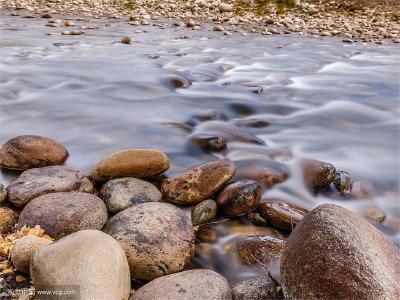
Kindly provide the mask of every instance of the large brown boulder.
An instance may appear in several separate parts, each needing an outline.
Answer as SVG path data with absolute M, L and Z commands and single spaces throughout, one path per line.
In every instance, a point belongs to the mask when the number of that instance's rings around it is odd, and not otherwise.
M 120 212 L 111 218 L 107 223 L 104 231 L 113 237 L 120 243 L 126 254 L 130 268 L 132 277 L 136 279 L 149 281 L 158 277 L 181 271 L 190 261 L 194 254 L 195 240 L 193 228 L 190 218 L 180 209 L 170 204 L 158 202 L 146 202 L 148 203 L 138 204 L 133 206 Z
M 53 165 L 61 165 L 68 157 L 68 152 L 64 146 L 50 138 L 32 135 L 22 135 L 9 140 L 0 148 L 0 167 L 11 169 L 22 170 Z
M 281 282 L 284 294 L 289 299 L 400 299 L 400 258 L 399 249 L 387 238 L 380 233 L 376 228 L 354 213 L 337 205 L 324 204 L 311 211 L 295 228 L 288 240 L 281 259 Z

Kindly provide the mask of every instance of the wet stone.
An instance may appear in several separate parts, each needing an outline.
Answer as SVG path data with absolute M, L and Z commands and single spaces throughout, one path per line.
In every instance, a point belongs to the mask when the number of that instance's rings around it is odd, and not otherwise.
M 342 196 L 345 196 L 350 194 L 352 190 L 352 187 L 353 183 L 349 173 L 343 171 L 339 171 L 336 173 L 336 177 L 333 183 Z
M 124 44 L 131 44 L 132 40 L 130 36 L 124 36 L 123 38 L 122 36 L 121 43 Z
M 371 220 L 379 224 L 383 223 L 386 218 L 386 216 L 385 212 L 381 209 L 376 207 L 369 207 L 371 208 L 366 208 L 363 212 L 364 217 L 369 220 Z
M 243 264 L 250 265 L 259 264 L 266 265 L 277 259 L 279 259 L 282 254 L 285 245 L 285 241 L 271 236 L 259 236 L 255 235 L 253 236 L 248 236 L 239 238 L 236 243 L 237 250 L 240 258 Z
M 277 184 L 284 182 L 288 177 L 287 173 L 277 169 L 267 168 L 265 168 L 253 166 L 254 167 L 250 167 L 242 168 L 239 171 L 240 177 L 246 177 L 257 181 L 263 184 L 267 187 L 270 188 Z
M 267 202 L 263 203 L 258 206 L 261 216 L 274 226 L 281 229 L 288 231 L 292 231 L 293 229 L 302 219 L 309 211 L 293 204 L 292 204 L 279 200 L 270 200 Z
M 336 178 L 336 170 L 333 165 L 328 163 L 310 159 L 302 160 L 303 173 L 305 184 L 313 188 L 315 192 L 326 190 L 329 186 Z
M 217 213 L 217 205 L 215 201 L 210 199 L 202 202 L 193 207 L 191 211 L 191 216 L 193 225 L 196 226 L 212 221 L 215 217 Z
M 173 203 L 185 205 L 194 205 L 212 197 L 212 196 L 232 178 L 235 173 L 236 169 L 232 161 L 227 158 L 201 165 L 192 169 L 191 169 L 182 175 L 172 180 L 163 180 L 161 187 L 162 193 L 165 200 Z
M 246 214 L 246 218 L 251 222 L 256 225 L 261 226 L 266 226 L 269 224 L 267 220 L 261 216 L 261 214 L 257 211 L 251 211 Z
M 240 180 L 230 184 L 222 190 L 216 198 L 216 202 L 219 209 L 225 214 L 229 216 L 238 216 L 246 213 L 256 208 L 261 200 L 261 187 L 259 183 L 253 180 Z
M 194 134 L 189 137 L 188 144 L 190 146 L 198 146 L 203 149 L 207 151 L 211 151 L 218 152 L 225 150 L 227 146 L 227 141 L 222 137 L 216 135 L 206 134 Z
M 96 196 L 88 193 L 76 192 L 60 192 L 43 195 L 33 199 L 25 206 L 20 215 L 18 221 L 18 227 L 22 228 L 23 226 L 32 227 L 36 225 L 40 225 L 48 235 L 56 239 L 63 237 L 77 231 L 87 229 L 94 229 L 101 230 L 107 220 L 107 211 L 104 202 Z
M 203 226 L 201 227 L 200 227 L 196 234 L 196 237 L 201 241 L 205 243 L 215 243 L 217 240 L 217 234 L 214 228 L 210 226 Z
M 0 167 L 9 169 L 22 170 L 53 165 L 62 165 L 69 155 L 65 147 L 52 139 L 45 137 L 30 135 L 23 135 L 10 139 L 4 144 L 0 150 Z
M 172 87 L 177 89 L 180 88 L 188 88 L 191 86 L 191 82 L 187 79 L 182 76 L 176 75 L 169 75 L 166 79 L 166 80 Z
M 352 186 L 351 197 L 355 198 L 356 199 L 367 199 L 371 198 L 376 195 L 375 189 L 374 188 L 369 182 L 359 180 L 361 181 L 355 181 Z
M 151 183 L 138 179 L 137 178 L 125 178 L 113 179 L 104 184 L 100 192 L 100 198 L 102 198 L 106 205 L 109 212 L 115 214 L 134 205 L 149 202 L 156 202 L 161 201 L 162 196 L 158 189 Z
M 66 166 L 47 166 L 49 167 L 36 168 L 25 171 L 14 181 L 7 187 L 9 201 L 18 207 L 23 207 L 33 199 L 42 195 L 50 193 L 75 191 L 91 193 L 94 191 L 92 182 L 79 171 Z
M 105 232 L 117 240 L 124 250 L 126 254 L 132 277 L 136 279 L 149 281 L 162 276 L 181 271 L 190 261 L 194 254 L 195 242 L 194 232 L 190 218 L 180 209 L 170 204 L 158 202 L 148 202 L 131 207 L 115 215 L 109 220 L 104 229 Z

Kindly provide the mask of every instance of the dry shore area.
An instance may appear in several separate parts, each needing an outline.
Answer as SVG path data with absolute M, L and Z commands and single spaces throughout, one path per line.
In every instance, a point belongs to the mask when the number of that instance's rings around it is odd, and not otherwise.
M 1 0 L 2 10 L 9 10 L 12 15 L 28 18 L 47 18 L 49 27 L 71 27 L 59 32 L 66 34 L 82 34 L 87 27 L 86 25 L 76 26 L 74 21 L 82 21 L 87 20 L 91 24 L 95 23 L 95 19 L 104 18 L 126 22 L 133 26 L 158 23 L 162 20 L 170 19 L 174 20 L 172 26 L 187 27 L 193 30 L 200 29 L 204 23 L 213 23 L 213 31 L 219 31 L 223 34 L 229 35 L 233 32 L 252 32 L 264 35 L 287 34 L 295 34 L 307 36 L 334 36 L 341 37 L 344 42 L 366 42 L 379 44 L 400 43 L 400 25 L 399 8 L 395 1 L 377 1 L 373 3 L 363 0 L 344 1 L 340 0 L 333 1 L 269 0 L 188 0 L 168 0 L 164 1 L 148 0 L 51 0 L 47 1 L 39 0 Z

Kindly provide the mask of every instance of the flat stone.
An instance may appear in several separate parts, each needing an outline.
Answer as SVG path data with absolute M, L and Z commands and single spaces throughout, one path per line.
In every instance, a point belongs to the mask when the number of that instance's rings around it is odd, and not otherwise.
M 93 192 L 93 183 L 79 171 L 66 166 L 47 166 L 49 167 L 36 168 L 25 171 L 14 181 L 7 187 L 9 201 L 18 207 L 23 207 L 33 199 L 39 196 L 50 193 L 59 192 L 80 191 L 89 193 Z
M 111 179 L 125 177 L 129 177 L 144 178 L 162 174 L 169 169 L 169 159 L 164 153 L 159 150 L 153 149 L 130 149 L 127 150 L 116 152 L 109 155 L 95 166 L 95 167 L 90 174 L 90 178 L 95 181 L 102 182 L 107 181 Z
M 83 229 L 102 229 L 107 220 L 107 210 L 103 201 L 96 196 L 88 193 L 76 192 L 60 192 L 43 195 L 32 200 L 25 206 L 20 215 L 18 222 L 19 229 L 24 226 L 33 227 L 36 225 L 40 225 L 50 237 L 57 239 Z
M 64 146 L 50 138 L 40 136 L 28 135 L 23 135 L 11 139 L 6 142 L 0 150 L 0 167 L 9 169 L 22 170 L 53 165 L 61 165 L 68 157 L 68 153 Z

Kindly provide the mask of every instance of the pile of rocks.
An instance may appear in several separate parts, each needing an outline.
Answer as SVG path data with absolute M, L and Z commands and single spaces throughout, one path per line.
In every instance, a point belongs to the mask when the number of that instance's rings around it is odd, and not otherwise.
M 295 33 L 301 35 L 324 36 L 341 36 L 345 42 L 359 41 L 381 43 L 387 41 L 400 42 L 400 29 L 398 13 L 395 5 L 393 9 L 376 3 L 372 6 L 346 8 L 341 1 L 321 1 L 317 4 L 304 1 L 293 1 L 295 5 L 283 12 L 276 7 L 274 1 L 260 2 L 249 0 L 229 0 L 225 1 L 215 0 L 170 0 L 166 1 L 146 0 L 102 0 L 92 1 L 86 0 L 50 1 L 28 0 L 3 0 L 1 4 L 2 8 L 17 10 L 13 14 L 31 18 L 36 16 L 50 19 L 48 26 L 57 27 L 63 22 L 50 18 L 56 16 L 63 18 L 73 18 L 80 19 L 85 18 L 96 19 L 102 17 L 125 20 L 132 25 L 148 25 L 152 20 L 167 19 L 175 19 L 173 26 L 186 26 L 192 29 L 198 29 L 203 23 L 214 23 L 213 30 L 228 33 L 232 31 L 248 31 L 260 33 L 266 35 Z M 67 31 L 63 34 L 79 35 L 83 32 L 80 30 Z M 83 29 L 90 27 L 83 24 Z M 71 25 L 72 20 L 65 21 Z
M 400 257 L 398 249 L 372 225 L 354 213 L 335 205 L 322 205 L 311 211 L 277 199 L 269 199 L 261 204 L 262 185 L 255 179 L 242 179 L 231 182 L 237 169 L 232 161 L 226 158 L 196 166 L 176 178 L 160 180 L 160 190 L 148 180 L 169 170 L 170 161 L 166 154 L 156 149 L 130 149 L 113 153 L 106 157 L 95 166 L 88 176 L 63 164 L 69 155 L 64 146 L 49 138 L 37 136 L 19 136 L 6 142 L 0 150 L 0 167 L 23 171 L 17 179 L 5 188 L 1 185 L 0 227 L 7 250 L 1 249 L 13 264 L 11 271 L 17 270 L 30 276 L 37 290 L 51 290 L 55 287 L 66 286 L 83 299 L 173 299 L 278 299 L 284 297 L 300 299 L 309 298 L 398 298 L 400 294 Z M 242 216 L 258 225 L 271 225 L 291 235 L 287 238 L 264 235 L 248 235 L 239 237 L 236 242 L 236 249 L 242 263 L 248 265 L 260 264 L 264 266 L 281 260 L 281 283 L 271 276 L 252 278 L 231 287 L 225 278 L 213 271 L 200 269 L 186 270 L 195 254 L 195 234 L 204 241 L 205 231 L 203 225 L 214 220 L 219 214 L 231 218 Z M 302 164 L 304 172 L 304 182 L 313 192 L 335 192 L 339 197 L 351 195 L 353 183 L 347 172 L 337 172 L 333 165 L 313 160 L 303 160 Z M 26 234 L 12 239 L 3 235 L 16 229 L 20 232 L 29 232 L 27 228 L 36 226 L 41 234 Z M 148 283 L 132 292 L 131 280 Z M 192 207 L 191 218 L 181 209 L 182 205 Z M 7 273 L 0 268 L 1 276 Z

